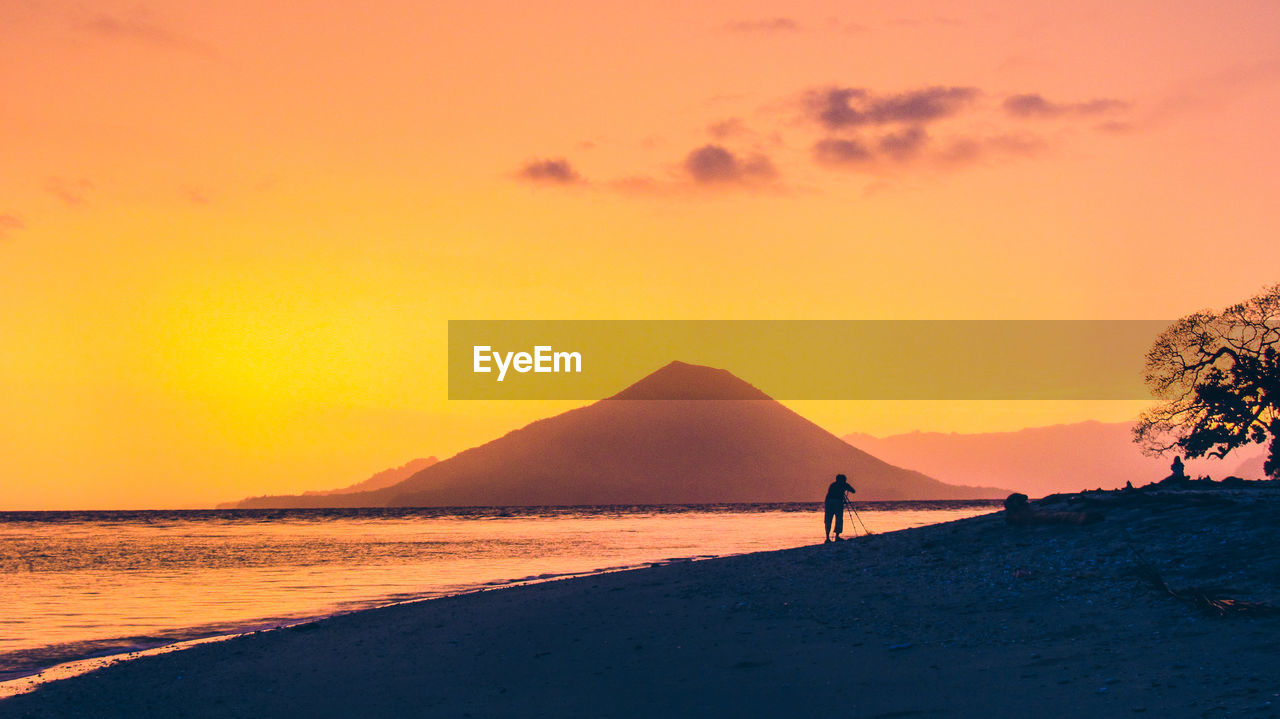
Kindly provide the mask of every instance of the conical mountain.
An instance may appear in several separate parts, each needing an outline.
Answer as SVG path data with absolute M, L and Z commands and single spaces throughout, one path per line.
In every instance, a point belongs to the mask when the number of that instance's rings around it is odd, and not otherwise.
M 251 506 L 393 506 L 552 505 L 818 501 L 836 473 L 845 473 L 857 489 L 859 500 L 991 498 L 1008 494 L 1000 489 L 946 485 L 918 472 L 892 466 L 844 442 L 725 370 L 673 362 L 610 398 L 542 420 L 424 469 L 401 483 L 373 492 L 328 496 L 257 498 Z
M 678 400 L 687 399 L 707 401 L 720 400 L 772 400 L 769 396 L 752 385 L 742 380 L 727 370 L 673 361 L 609 398 L 615 400 Z

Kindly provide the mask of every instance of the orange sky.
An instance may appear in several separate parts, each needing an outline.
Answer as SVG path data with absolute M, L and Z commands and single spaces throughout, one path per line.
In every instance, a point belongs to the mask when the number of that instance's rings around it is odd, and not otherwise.
M 1276 111 L 1280 104 L 1280 6 L 1272 2 L 979 2 L 421 3 L 182 3 L 5 1 L 0 16 L 0 509 L 202 506 L 243 495 L 338 486 L 420 455 L 446 456 L 571 404 L 447 402 L 444 332 L 448 318 L 1163 318 L 1239 300 L 1278 280 Z M 983 430 L 1134 413 L 1128 404 L 792 403 L 832 431 Z

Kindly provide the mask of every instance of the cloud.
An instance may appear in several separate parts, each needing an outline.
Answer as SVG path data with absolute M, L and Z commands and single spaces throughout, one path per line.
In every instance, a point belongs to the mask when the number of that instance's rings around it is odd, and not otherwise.
M 694 150 L 687 155 L 683 164 L 684 169 L 697 184 L 732 184 L 751 183 L 770 180 L 777 176 L 776 168 L 768 158 L 758 154 L 747 157 L 738 157 L 720 145 L 708 144 Z
M 1039 137 L 1023 134 L 1003 133 L 986 136 L 956 135 L 937 143 L 921 128 L 913 126 L 882 136 L 874 143 L 848 138 L 824 138 L 815 143 L 812 148 L 812 157 L 818 164 L 833 168 L 852 169 L 878 174 L 896 166 L 934 167 L 948 169 L 977 164 L 993 159 L 1031 156 L 1045 149 L 1045 143 Z
M 217 52 L 208 44 L 171 30 L 147 8 L 137 7 L 130 11 L 118 13 L 99 11 L 86 14 L 80 11 L 71 20 L 71 26 L 78 31 L 111 41 L 128 42 L 210 56 Z
M 23 229 L 25 228 L 25 224 L 21 218 L 15 215 L 9 214 L 0 214 L 0 239 L 5 238 L 10 232 Z
M 740 118 L 735 117 L 713 123 L 706 128 L 708 132 L 714 139 L 723 139 L 746 133 L 748 129 Z
M 888 134 L 880 138 L 878 145 L 880 151 L 897 161 L 904 161 L 916 156 L 929 140 L 929 136 L 921 126 L 911 126 L 897 132 Z
M 1130 132 L 1134 129 L 1134 124 L 1120 121 L 1107 121 L 1096 125 L 1094 129 L 1101 132 L 1116 134 L 1122 134 Z
M 71 19 L 71 26 L 78 31 L 110 41 L 133 43 L 209 56 L 216 54 L 213 48 L 199 40 L 171 31 L 146 8 L 139 7 L 127 12 L 117 13 L 98 11 L 86 14 L 79 13 Z
M 922 88 L 890 93 L 852 86 L 832 86 L 810 89 L 800 96 L 805 117 L 826 132 L 810 146 L 810 154 L 816 164 L 877 173 L 888 172 L 896 166 L 955 169 L 963 166 L 1042 154 L 1049 144 L 1044 137 L 1020 131 L 1010 118 L 1062 117 L 1064 121 L 1085 122 L 1098 132 L 1121 133 L 1131 128 L 1111 116 L 1130 107 L 1125 101 L 1103 98 L 1071 103 L 1052 102 L 1040 94 L 1028 93 L 1005 97 L 998 103 L 980 101 L 985 94 L 976 87 L 935 85 Z
M 1006 113 L 1014 117 L 1027 118 L 1046 118 L 1067 115 L 1089 115 L 1107 113 L 1128 108 L 1128 103 L 1115 99 L 1103 98 L 1077 103 L 1058 103 L 1050 101 L 1038 93 L 1014 94 L 1004 100 L 1003 107 Z
M 855 21 L 846 21 L 833 17 L 829 17 L 826 21 L 826 27 L 845 34 L 856 34 L 865 33 L 871 31 L 871 26 Z
M 825 126 L 834 129 L 846 126 L 864 123 L 864 115 L 849 104 L 854 100 L 861 101 L 868 97 L 868 90 L 857 88 L 833 88 L 811 91 L 806 100 L 810 113 Z
M 555 159 L 540 159 L 527 162 L 516 174 L 517 178 L 530 182 L 544 184 L 569 185 L 582 182 L 582 177 L 565 158 L 557 158 Z
M 954 27 L 960 27 L 966 25 L 965 21 L 956 17 L 946 16 L 935 16 L 931 17 L 901 17 L 893 19 L 890 24 L 895 26 L 904 27 L 924 27 L 931 26 Z
M 857 140 L 834 138 L 826 138 L 815 143 L 812 149 L 813 158 L 820 164 L 835 166 L 859 165 L 868 164 L 876 158 L 872 150 L 863 143 Z
M 805 102 L 806 110 L 811 117 L 830 130 L 861 126 L 900 123 L 921 125 L 956 115 L 982 93 L 976 88 L 964 87 L 933 86 L 921 89 L 886 95 L 875 94 L 863 88 L 843 87 L 831 87 L 808 91 Z
M 1041 138 L 1030 135 L 1009 133 L 987 137 L 985 141 L 988 148 L 1004 154 L 1027 157 L 1038 154 L 1047 148 L 1047 143 Z
M 724 28 L 734 32 L 755 33 L 787 33 L 799 31 L 801 27 L 796 20 L 786 17 L 774 17 L 774 18 L 751 20 L 743 20 L 727 23 Z
M 98 13 L 79 22 L 81 29 L 102 35 L 124 38 L 159 44 L 176 44 L 177 38 L 168 31 L 140 16 L 122 17 Z
M 73 206 L 81 206 L 87 204 L 87 192 L 93 189 L 93 183 L 84 178 L 70 179 L 58 177 L 50 177 L 45 184 L 45 190 L 66 204 Z
M 966 87 L 945 87 L 938 86 L 889 96 L 875 100 L 866 112 L 873 122 L 882 124 L 894 122 L 915 123 L 926 123 L 956 114 L 967 104 L 981 94 L 976 88 Z
M 911 126 L 881 136 L 873 145 L 859 139 L 841 138 L 825 138 L 815 143 L 812 148 L 813 158 L 820 164 L 831 166 L 871 166 L 882 160 L 904 163 L 918 156 L 929 142 L 929 136 L 921 126 Z
M 709 186 L 734 187 L 755 191 L 791 191 L 798 188 L 790 171 L 784 183 L 774 161 L 780 158 L 788 168 L 798 168 L 797 161 L 900 183 L 914 173 L 954 171 L 1043 154 L 1055 144 L 1069 142 L 1074 133 L 1060 132 L 1069 123 L 1097 132 L 1122 133 L 1130 130 L 1127 114 L 1112 115 L 1130 106 L 1123 101 L 1106 98 L 1070 103 L 1054 102 L 1037 93 L 1011 95 L 988 93 L 977 87 L 937 84 L 889 92 L 851 85 L 814 86 L 767 102 L 750 115 L 718 114 L 719 119 L 703 126 L 710 142 L 689 151 L 672 166 L 623 168 L 622 174 L 586 182 L 565 158 L 528 161 L 514 176 L 524 181 L 561 185 L 577 184 L 639 195 L 671 195 Z M 1061 116 L 1052 136 L 1019 119 Z M 645 140 L 638 145 L 649 157 L 667 153 L 670 143 Z M 750 128 L 742 117 L 750 117 Z
M 978 164 L 994 157 L 1028 157 L 1039 153 L 1046 148 L 1045 142 L 1039 138 L 1027 135 L 1007 133 L 981 137 L 964 136 L 952 138 L 944 149 L 935 155 L 935 159 L 946 165 L 967 165 Z
M 184 196 L 189 202 L 199 205 L 208 205 L 210 200 L 207 194 L 199 188 L 185 184 L 181 189 Z

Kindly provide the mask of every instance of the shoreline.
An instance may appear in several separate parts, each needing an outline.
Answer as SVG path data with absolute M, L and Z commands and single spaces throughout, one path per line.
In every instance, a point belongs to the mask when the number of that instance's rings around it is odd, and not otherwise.
M 84 656 L 32 669 L 0 681 L 0 701 L 33 691 L 42 685 L 82 675 L 121 662 L 178 651 L 203 644 L 218 642 L 270 632 L 287 630 L 337 617 L 399 606 L 501 590 L 516 587 L 638 570 L 667 565 L 705 561 L 743 555 L 743 553 L 720 555 L 699 555 L 670 558 L 636 565 L 607 567 L 580 572 L 550 573 L 516 579 L 485 582 L 462 590 L 434 593 L 356 608 L 291 619 L 281 623 L 250 623 L 232 630 L 194 636 L 187 638 L 142 645 L 132 649 Z
M 645 503 L 518 505 L 433 505 L 399 507 L 377 506 L 343 507 L 286 507 L 264 508 L 216 507 L 125 509 L 50 509 L 36 510 L 14 509 L 0 510 L 0 517 L 6 516 L 29 520 L 56 515 L 127 518 L 131 515 L 227 515 L 269 518 L 292 513 L 308 517 L 326 513 L 496 517 L 569 514 L 584 510 L 615 509 L 621 511 L 668 513 L 683 513 L 730 507 L 742 512 L 791 511 L 798 512 L 821 511 L 822 501 L 807 500 L 803 501 L 757 501 L 735 502 Z M 853 502 L 858 505 L 901 507 L 954 505 L 964 507 L 983 504 L 998 505 L 1004 497 L 959 499 L 858 499 Z
M 1009 527 L 998 513 L 848 541 L 551 581 L 355 612 L 307 624 L 124 662 L 0 701 L 0 716 L 65 716 L 90 705 L 102 716 L 352 715 L 597 716 L 774 715 L 799 709 L 869 716 L 1077 716 L 1082 713 L 1211 716 L 1280 704 L 1279 618 L 1207 617 L 1136 578 L 1137 547 L 1174 587 L 1230 582 L 1249 599 L 1274 604 L 1280 597 L 1280 563 L 1268 549 L 1280 515 L 1280 493 L 1262 490 L 1245 497 L 1142 499 L 1110 507 L 1104 521 L 1086 526 Z M 1060 502 L 1091 501 L 1080 494 Z
M 294 602 L 294 609 L 277 601 L 268 614 L 248 604 L 238 617 L 196 616 L 198 623 L 182 624 L 187 617 L 173 614 L 171 623 L 154 623 L 155 629 L 113 635 L 111 625 L 103 624 L 94 631 L 63 639 L 64 643 L 35 646 L 19 641 L 16 648 L 0 655 L 0 698 L 16 692 L 13 683 L 38 674 L 65 676 L 74 672 L 54 669 L 66 664 L 96 660 L 97 665 L 191 640 L 222 638 L 327 618 L 334 615 L 492 588 L 650 566 L 655 563 L 728 556 L 758 549 L 704 539 L 675 544 L 653 551 L 631 552 L 628 556 L 600 557 L 591 562 L 533 561 L 506 575 L 483 570 L 454 575 L 446 582 L 406 583 L 380 595 L 332 593 L 325 602 Z M 148 523 L 160 518 L 246 516 L 269 524 L 329 520 L 328 514 L 368 516 L 390 519 L 425 516 L 438 520 L 473 518 L 579 518 L 586 509 L 591 517 L 599 513 L 600 507 L 501 507 L 493 508 L 445 508 L 378 510 L 231 510 L 119 512 L 74 512 L 74 521 Z M 787 516 L 808 517 L 814 513 L 814 504 L 773 503 L 740 505 L 617 506 L 624 518 L 634 514 L 671 516 L 704 514 L 711 509 L 745 517 L 782 512 Z M 869 502 L 861 504 L 867 510 L 943 510 L 990 511 L 996 504 L 986 501 L 916 501 L 908 502 Z M 35 522 L 38 527 L 54 527 L 67 513 L 50 512 L 41 514 L 7 513 L 20 523 Z M 786 543 L 766 543 L 770 549 L 801 545 L 804 539 L 794 536 Z M 30 630 L 9 638 L 40 637 L 38 624 L 29 623 Z

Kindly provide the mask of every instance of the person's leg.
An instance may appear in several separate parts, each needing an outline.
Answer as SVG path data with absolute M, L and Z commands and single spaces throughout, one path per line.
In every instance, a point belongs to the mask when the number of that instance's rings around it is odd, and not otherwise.
M 829 509 L 825 509 L 824 511 L 825 541 L 831 541 L 830 534 L 833 517 L 833 513 Z
M 835 538 L 838 540 L 843 531 L 843 525 L 844 513 L 843 508 L 835 512 Z

